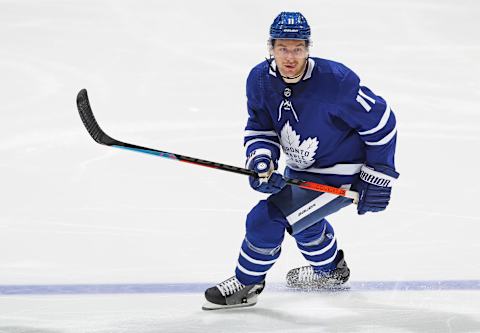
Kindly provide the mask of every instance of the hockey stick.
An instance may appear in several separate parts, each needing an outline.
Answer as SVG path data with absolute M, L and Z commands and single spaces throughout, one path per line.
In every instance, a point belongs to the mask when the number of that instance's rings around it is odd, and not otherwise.
M 217 169 L 250 176 L 257 178 L 259 177 L 254 171 L 247 169 L 215 162 L 195 158 L 154 149 L 131 144 L 119 141 L 109 136 L 101 129 L 96 120 L 91 109 L 86 89 L 82 89 L 77 96 L 77 107 L 81 118 L 88 132 L 95 141 L 100 144 L 114 147 L 158 156 L 179 161 Z M 358 193 L 354 191 L 333 187 L 322 184 L 296 179 L 292 179 L 284 178 L 287 184 L 315 191 L 330 193 L 352 199 L 354 203 L 358 203 Z

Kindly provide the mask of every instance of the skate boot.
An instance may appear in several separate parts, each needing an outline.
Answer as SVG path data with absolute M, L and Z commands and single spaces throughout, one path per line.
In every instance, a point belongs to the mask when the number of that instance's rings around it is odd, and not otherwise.
M 266 283 L 263 281 L 258 284 L 248 285 L 244 285 L 234 276 L 230 278 L 205 291 L 205 297 L 207 301 L 202 308 L 204 310 L 213 310 L 229 308 L 234 308 L 252 306 L 256 304 L 257 300 L 257 296 L 261 293 Z
M 344 254 L 342 250 L 338 250 L 337 257 L 336 256 L 337 265 L 334 270 L 327 272 L 315 271 L 312 266 L 305 266 L 293 269 L 288 272 L 286 277 L 287 283 L 287 287 L 305 289 L 344 289 L 340 286 L 347 282 L 350 275 L 350 271 L 344 258 Z

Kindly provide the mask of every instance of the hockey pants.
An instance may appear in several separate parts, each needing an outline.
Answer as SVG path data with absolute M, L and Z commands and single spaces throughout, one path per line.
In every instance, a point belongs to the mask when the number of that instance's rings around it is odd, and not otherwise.
M 353 200 L 331 194 L 311 191 L 287 185 L 281 192 L 270 196 L 267 200 L 260 201 L 249 213 L 246 220 L 246 234 L 242 243 L 235 273 L 238 280 L 243 284 L 248 285 L 260 282 L 264 280 L 267 272 L 280 256 L 282 242 L 284 238 L 285 230 L 295 238 L 298 247 L 304 257 L 315 270 L 328 271 L 336 267 L 334 261 L 337 251 L 337 243 L 333 228 L 325 217 L 351 204 Z

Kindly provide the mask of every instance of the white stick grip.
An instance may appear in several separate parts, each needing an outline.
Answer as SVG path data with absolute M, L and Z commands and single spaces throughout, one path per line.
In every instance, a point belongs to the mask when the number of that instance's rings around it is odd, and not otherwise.
M 359 193 L 355 191 L 347 190 L 345 193 L 345 197 L 352 199 L 354 204 L 358 204 L 359 198 Z

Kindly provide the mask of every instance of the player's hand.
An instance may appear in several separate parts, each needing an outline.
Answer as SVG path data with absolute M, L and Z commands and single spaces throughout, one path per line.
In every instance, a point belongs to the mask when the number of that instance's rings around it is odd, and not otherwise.
M 252 159 L 247 167 L 249 169 L 254 171 L 258 174 L 259 178 L 249 177 L 250 186 L 255 190 L 264 193 L 276 193 L 280 191 L 286 184 L 286 183 L 281 174 L 280 174 L 274 170 L 274 164 L 270 157 L 266 155 L 259 155 Z
M 367 212 L 376 212 L 385 210 L 389 202 L 391 194 L 391 187 L 394 180 L 398 178 L 399 174 L 392 168 L 384 166 L 379 166 L 374 168 L 364 165 L 361 167 L 360 179 L 356 185 L 356 187 L 359 193 L 359 200 L 357 208 L 357 211 L 359 215 L 365 214 Z

